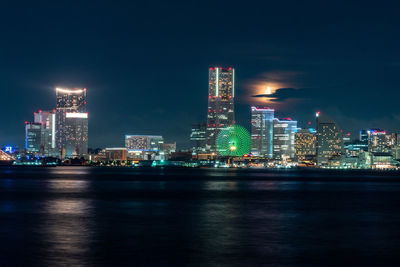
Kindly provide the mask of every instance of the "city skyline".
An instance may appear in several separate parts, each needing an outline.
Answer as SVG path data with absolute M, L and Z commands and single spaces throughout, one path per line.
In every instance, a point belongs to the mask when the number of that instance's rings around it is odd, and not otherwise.
M 215 128 L 210 127 L 210 114 L 213 110 L 211 108 L 212 105 L 216 105 L 213 100 L 217 97 L 219 101 L 219 98 L 225 97 L 228 102 L 227 106 L 221 106 L 225 112 L 229 112 L 225 117 L 226 122 L 220 125 L 219 123 L 220 127 L 216 127 L 215 136 L 218 134 L 218 129 L 222 129 L 227 127 L 236 123 L 235 119 L 235 115 L 234 105 L 234 83 L 235 85 L 234 76 L 234 68 L 230 67 L 218 67 L 214 66 L 209 68 L 209 77 L 208 100 L 207 117 L 208 123 L 204 125 L 208 128 L 213 129 Z M 58 107 L 60 100 L 59 94 L 72 95 L 72 96 L 77 95 L 74 91 L 75 91 L 79 94 L 84 92 L 83 98 L 79 100 L 83 106 L 79 108 L 79 104 L 77 105 L 71 103 L 71 110 L 74 114 L 76 111 L 79 116 L 80 112 L 84 112 L 85 117 L 87 121 L 88 116 L 86 110 L 86 88 L 81 89 L 77 88 L 72 89 L 64 88 L 55 88 L 57 103 Z M 41 108 L 38 112 L 34 112 L 34 120 L 28 123 L 28 125 L 26 120 L 25 124 L 29 126 L 33 123 L 38 123 L 45 124 L 47 123 L 40 120 L 44 113 L 45 114 L 54 112 L 57 118 L 57 113 L 55 108 L 51 111 L 42 111 Z M 269 99 L 276 96 L 276 90 L 272 91 L 271 87 L 267 86 L 266 94 L 253 95 L 252 97 Z M 213 79 L 214 75 L 216 77 L 221 74 L 220 72 L 218 75 L 218 70 L 223 73 L 225 70 L 228 74 L 228 76 L 220 76 L 220 93 L 226 94 L 223 96 L 217 96 L 217 92 L 218 87 Z M 358 138 L 357 135 L 360 131 L 366 131 L 363 129 L 346 129 L 347 135 L 354 136 L 349 139 L 355 140 Z M 311 122 L 300 122 L 299 127 L 297 127 L 297 120 L 295 128 L 301 129 L 305 129 L 312 126 L 316 128 L 318 125 Z M 248 130 L 253 129 L 254 132 L 253 117 L 254 115 L 250 114 L 250 121 L 246 121 L 242 123 Z M 276 111 L 272 108 L 264 106 L 265 107 L 257 106 L 250 106 L 250 103 L 247 107 L 251 107 L 251 111 L 264 110 L 273 110 L 272 115 Z M 190 128 L 189 131 L 189 138 L 185 138 L 184 140 L 178 140 L 178 144 L 186 143 L 190 142 Z M 209 139 L 209 134 L 207 129 L 205 139 L 208 148 L 210 148 Z M 103 144 L 105 145 L 101 147 L 109 147 L 110 141 L 115 143 L 115 140 L 108 140 L 108 144 Z M 191 149 L 190 144 L 182 148 L 185 149 Z M 217 113 L 213 115 L 215 118 L 222 116 Z M 67 117 L 72 114 L 67 112 L 63 117 Z M 274 122 L 279 121 L 278 117 L 273 119 Z M 283 120 L 291 120 L 291 118 L 283 118 Z M 59 137 L 55 142 L 60 143 Z M 350 131 L 351 132 L 356 133 L 356 135 L 351 135 Z M 10 145 L 10 143 L 4 144 L 2 145 L 5 146 Z M 226 79 L 227 84 L 225 85 L 224 79 Z M 26 139 L 27 133 L 25 139 L 25 148 L 26 146 Z M 56 120 L 58 125 L 60 120 Z M 156 133 L 160 132 L 160 130 L 156 130 Z M 194 121 L 191 125 L 196 124 Z M 219 112 L 221 113 L 222 109 L 220 109 Z M 228 115 L 230 112 L 233 115 Z M 341 129 L 340 131 L 342 134 L 343 132 Z M 58 151 L 61 149 L 57 147 Z M 226 88 L 221 90 L 225 86 Z M 317 115 L 318 113 L 321 111 L 317 111 Z M 378 131 L 384 131 L 378 129 Z M 118 142 L 123 144 L 124 142 Z M 143 134 L 142 132 L 138 135 Z M 74 106 L 72 109 L 72 104 Z M 216 111 L 214 108 L 214 113 Z M 270 157 L 272 154 L 270 152 Z M 56 128 L 60 126 L 54 127 Z M 168 133 L 165 134 L 168 135 Z M 291 154 L 294 155 L 294 153 Z
M 89 5 L 56 7 L 44 6 L 31 12 L 27 9 L 20 12 L 14 7 L 4 7 L 6 11 L 1 20 L 3 27 L 2 59 L 0 63 L 2 111 L 19 110 L 7 118 L 5 127 L 0 130 L 0 144 L 16 144 L 23 147 L 23 136 L 19 127 L 33 111 L 53 109 L 53 94 L 56 87 L 74 88 L 85 87 L 90 89 L 88 107 L 92 132 L 89 147 L 122 146 L 124 133 L 161 134 L 168 140 L 186 140 L 192 123 L 203 120 L 204 110 L 207 106 L 207 68 L 214 66 L 233 66 L 236 71 L 236 122 L 248 128 L 249 105 L 263 105 L 276 109 L 277 117 L 292 117 L 300 123 L 312 121 L 314 112 L 321 109 L 331 115 L 345 131 L 352 130 L 354 136 L 358 129 L 382 128 L 388 131 L 400 131 L 400 118 L 396 101 L 400 93 L 397 89 L 400 82 L 397 74 L 400 55 L 397 48 L 400 42 L 392 32 L 397 32 L 395 9 L 398 5 L 381 7 L 361 6 L 348 2 L 346 8 L 331 6 L 322 13 L 312 3 L 259 3 L 257 7 L 236 9 L 233 5 L 214 4 L 211 11 L 204 6 L 193 9 L 186 5 L 156 2 L 149 13 L 147 4 L 127 4 L 123 7 L 109 6 L 100 3 L 95 10 Z M 230 27 L 216 27 L 209 16 L 230 21 Z M 271 98 L 257 98 L 251 96 L 265 94 L 270 86 Z M 69 18 L 90 16 L 91 20 L 73 20 Z M 189 147 L 188 142 L 178 144 L 182 148 Z M 21 44 L 30 44 L 21 49 Z

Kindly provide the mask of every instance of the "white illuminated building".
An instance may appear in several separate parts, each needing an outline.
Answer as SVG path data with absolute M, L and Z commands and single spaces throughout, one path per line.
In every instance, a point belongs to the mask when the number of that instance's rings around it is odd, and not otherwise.
M 49 111 L 45 111 L 39 110 L 38 112 L 34 112 L 34 123 L 41 123 L 41 155 L 45 156 L 58 157 L 59 155 L 56 144 L 56 110 Z
M 289 158 L 293 159 L 295 154 L 295 134 L 297 130 L 297 121 L 295 121 L 290 118 L 285 118 L 281 120 L 274 118 L 273 123 L 273 158 L 281 160 L 289 159 Z
M 214 67 L 209 69 L 209 81 L 208 104 L 207 121 L 206 138 L 208 151 L 216 151 L 216 140 L 220 130 L 233 125 L 235 123 L 234 110 L 235 73 L 233 68 L 229 67 L 229 68 Z
M 56 116 L 57 125 L 56 136 L 57 147 L 61 158 L 87 157 L 88 153 L 88 114 L 86 111 L 86 88 L 80 89 L 77 88 L 73 89 L 56 88 L 57 101 Z

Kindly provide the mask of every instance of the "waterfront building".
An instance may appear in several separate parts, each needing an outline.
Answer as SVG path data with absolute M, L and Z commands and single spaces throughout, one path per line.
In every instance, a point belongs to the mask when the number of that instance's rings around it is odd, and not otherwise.
M 42 156 L 54 157 L 58 157 L 59 153 L 57 152 L 56 141 L 56 114 L 55 110 L 49 111 L 45 111 L 39 110 L 38 112 L 34 112 L 34 123 L 41 123 L 41 152 Z
M 304 129 L 298 130 L 295 134 L 295 156 L 296 160 L 300 163 L 311 163 L 315 161 L 316 151 L 316 133 L 315 129 L 310 128 L 308 129 Z
M 352 157 L 353 156 L 358 156 L 360 153 L 368 151 L 368 144 L 365 143 L 358 140 L 355 140 L 350 143 L 345 144 L 344 147 L 344 155 Z
M 207 150 L 216 152 L 216 139 L 220 130 L 235 124 L 234 107 L 234 77 L 235 73 L 233 68 L 229 67 L 229 68 L 214 67 L 209 69 L 208 103 L 207 122 L 206 136 L 207 142 Z
M 391 169 L 396 168 L 399 164 L 399 162 L 395 161 L 390 153 L 380 152 L 374 152 L 376 153 L 372 153 L 373 157 L 372 164 L 372 168 L 377 169 Z
M 399 161 L 400 159 L 400 148 L 399 146 L 395 146 L 391 151 L 393 158 Z
M 372 129 L 367 131 L 368 135 L 368 151 L 372 153 L 385 152 L 386 152 L 387 145 L 386 144 L 386 131 L 379 129 Z
M 190 137 L 190 141 L 193 154 L 204 152 L 206 151 L 206 142 L 207 144 L 206 138 L 207 124 L 203 123 L 201 124 L 196 124 L 192 125 L 191 133 Z
M 2 150 L 0 150 L 0 165 L 4 165 L 5 163 L 7 164 L 11 164 L 15 159 L 14 157 L 7 153 Z
M 172 143 L 161 143 L 160 146 L 160 150 L 163 155 L 164 155 L 165 159 L 168 159 L 168 156 L 175 152 L 176 152 L 176 142 Z
M 60 158 L 87 157 L 88 155 L 88 114 L 86 111 L 86 88 L 80 89 L 77 88 L 73 89 L 68 89 L 56 88 L 56 96 L 57 100 L 56 111 L 56 142 Z
M 251 152 L 252 156 L 261 156 L 265 157 L 272 158 L 273 154 L 273 131 L 274 109 L 262 107 L 251 106 L 251 135 L 252 145 Z
M 340 166 L 342 158 L 343 150 L 343 145 L 342 134 L 338 126 L 335 121 L 325 114 L 317 112 L 316 116 L 317 134 L 317 166 Z
M 98 154 L 95 158 L 98 161 L 126 161 L 127 159 L 127 149 L 125 148 L 106 148 L 101 151 Z
M 368 134 L 368 151 L 372 153 L 386 153 L 390 152 L 392 147 L 394 147 L 397 142 L 397 138 L 395 134 L 387 134 L 387 132 L 383 130 L 377 129 L 367 130 Z
M 162 136 L 148 135 L 126 135 L 125 138 L 125 146 L 128 150 L 145 151 L 151 151 L 156 152 L 160 151 L 161 144 L 165 143 Z
M 42 127 L 41 123 L 29 122 L 25 122 L 25 152 L 28 154 L 41 155 L 42 147 L 41 148 L 42 140 L 41 141 L 42 134 Z
M 295 152 L 294 144 L 295 142 L 295 134 L 297 130 L 297 121 L 294 121 L 289 118 L 285 118 L 281 120 L 274 118 L 273 123 L 273 159 L 285 160 L 290 158 L 294 158 Z
M 372 162 L 372 155 L 371 153 L 366 151 L 362 151 L 358 156 L 358 162 L 357 164 L 358 168 L 367 169 L 371 168 Z
M 396 134 L 398 133 L 394 134 L 392 135 L 394 135 L 395 143 L 392 147 L 391 149 L 391 153 L 392 153 L 394 159 L 399 160 L 400 160 L 400 134 Z

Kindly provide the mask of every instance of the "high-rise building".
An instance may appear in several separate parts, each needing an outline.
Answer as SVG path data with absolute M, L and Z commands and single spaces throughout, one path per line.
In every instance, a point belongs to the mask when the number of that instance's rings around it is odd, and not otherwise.
M 142 135 L 126 135 L 125 138 L 125 146 L 128 150 L 143 151 L 151 151 L 156 152 L 160 151 L 161 146 L 164 142 L 162 136 Z
M 367 144 L 368 142 L 368 131 L 366 130 L 360 130 L 360 132 L 359 141 Z
M 251 152 L 253 156 L 262 156 L 272 158 L 273 154 L 273 127 L 274 113 L 274 109 L 251 106 L 251 133 L 252 145 Z
M 343 145 L 342 134 L 340 129 L 334 120 L 325 114 L 318 112 L 316 114 L 317 136 L 317 162 L 318 166 L 340 166 L 342 159 L 343 149 Z
M 128 151 L 128 158 L 132 160 L 139 160 L 143 159 L 148 160 L 153 159 L 163 159 L 160 157 L 165 157 L 165 152 L 161 150 L 163 147 L 164 141 L 162 136 L 144 135 L 125 135 L 125 146 Z
M 76 89 L 65 89 L 57 88 L 56 91 L 57 102 L 56 111 L 56 140 L 60 158 L 87 157 L 88 153 L 88 114 L 86 111 L 86 88 L 82 89 L 74 88 Z
M 25 150 L 27 154 L 41 155 L 42 149 L 41 145 L 42 143 L 41 136 L 42 138 L 42 127 L 41 123 L 29 122 L 25 122 Z
M 196 124 L 192 125 L 190 140 L 192 151 L 193 153 L 204 152 L 206 149 L 206 135 L 207 125 L 203 123 L 204 124 Z
M 310 162 L 314 161 L 316 154 L 316 132 L 314 129 L 310 128 L 308 129 L 302 129 L 296 132 L 295 135 L 295 158 L 296 158 L 298 162 Z
M 43 156 L 49 156 L 58 157 L 59 153 L 57 152 L 56 141 L 56 114 L 55 110 L 51 111 L 45 111 L 39 110 L 38 112 L 34 112 L 34 122 L 42 124 L 41 135 L 41 150 Z
M 352 140 L 351 133 L 343 133 L 342 135 L 342 139 L 344 146 L 345 146 L 352 143 Z
M 211 151 L 216 151 L 216 139 L 218 134 L 221 129 L 231 126 L 235 123 L 234 110 L 234 68 L 227 68 L 215 67 L 209 69 L 209 83 L 208 104 L 207 127 L 206 135 L 207 139 L 207 148 Z
M 285 118 L 281 120 L 274 118 L 273 123 L 273 158 L 283 160 L 290 158 L 294 158 L 295 154 L 295 150 L 294 146 L 295 142 L 295 134 L 297 130 L 297 121 L 294 121 L 289 118 Z
M 390 152 L 390 150 L 392 146 L 395 142 L 395 138 L 391 135 L 386 133 L 386 131 L 378 129 L 367 130 L 368 136 L 368 151 L 374 153 L 383 153 Z

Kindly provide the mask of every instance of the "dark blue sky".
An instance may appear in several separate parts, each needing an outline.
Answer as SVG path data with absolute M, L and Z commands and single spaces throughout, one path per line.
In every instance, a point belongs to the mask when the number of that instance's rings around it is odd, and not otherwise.
M 5 4 L 0 10 L 0 94 L 3 125 L 0 129 L 0 144 L 23 144 L 25 120 L 31 120 L 35 110 L 55 108 L 55 87 L 86 87 L 88 91 L 90 147 L 123 146 L 124 134 L 161 134 L 169 141 L 177 141 L 182 148 L 186 146 L 192 123 L 206 120 L 208 75 L 208 66 L 233 66 L 236 70 L 237 122 L 249 128 L 249 105 L 261 100 L 252 97 L 268 84 L 273 85 L 273 89 L 288 88 L 276 91 L 277 100 L 264 104 L 276 108 L 278 116 L 291 117 L 298 120 L 300 126 L 313 119 L 316 110 L 327 112 L 338 121 L 343 129 L 355 132 L 360 128 L 375 127 L 400 131 L 400 111 L 398 106 L 400 77 L 400 36 L 399 5 L 382 5 L 378 2 L 359 1 L 355 2 L 270 1 L 189 1 L 183 2 L 157 1 L 146 3 L 100 1 L 80 3 L 54 1 L 35 3 L 27 2 L 12 6 Z

